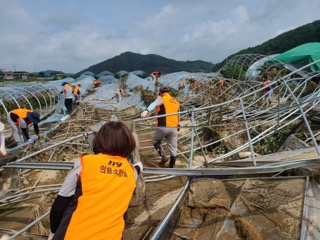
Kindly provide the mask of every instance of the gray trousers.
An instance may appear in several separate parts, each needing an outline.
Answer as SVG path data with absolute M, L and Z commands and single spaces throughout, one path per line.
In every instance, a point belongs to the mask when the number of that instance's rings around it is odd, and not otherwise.
M 122 98 L 120 93 L 118 91 L 115 95 L 117 102 L 121 102 Z
M 157 127 L 154 133 L 153 139 L 152 142 L 154 144 L 158 142 L 160 142 L 164 139 L 166 140 L 168 147 L 168 148 L 170 152 L 170 156 L 174 156 L 174 158 L 177 154 L 177 129 L 175 128 Z
M 264 98 L 265 100 L 265 102 L 271 102 L 272 101 L 272 97 L 273 91 L 271 90 L 269 90 L 266 94 Z
M 24 141 L 20 134 L 20 130 L 18 125 L 15 124 L 12 120 L 10 116 L 10 112 L 7 116 L 7 120 L 12 129 L 12 134 L 15 141 L 18 145 L 23 143 Z

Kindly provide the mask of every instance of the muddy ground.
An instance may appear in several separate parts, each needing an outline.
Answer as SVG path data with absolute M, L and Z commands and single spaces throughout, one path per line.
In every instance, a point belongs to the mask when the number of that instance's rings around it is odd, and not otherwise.
M 301 221 L 305 181 L 304 178 L 271 180 L 270 179 L 232 180 L 208 179 L 194 179 L 190 187 L 187 199 L 182 210 L 176 226 L 170 239 L 219 239 L 223 240 L 228 239 L 299 239 L 300 235 Z M 162 198 L 168 197 L 168 195 L 163 195 L 170 189 L 174 192 L 173 186 L 178 186 L 182 180 L 177 180 L 165 183 L 147 184 L 147 191 L 148 195 L 145 203 L 141 206 L 129 209 L 129 219 L 124 235 L 124 239 L 149 239 L 150 235 L 162 218 L 168 209 L 169 198 L 163 203 L 162 208 L 158 205 Z M 146 221 L 133 231 L 132 226 L 137 227 L 141 214 L 147 214 L 148 221 Z M 172 199 L 178 195 L 171 195 Z M 178 192 L 182 188 L 176 188 Z M 153 209 L 158 209 L 155 213 Z M 162 192 L 161 196 L 158 192 Z

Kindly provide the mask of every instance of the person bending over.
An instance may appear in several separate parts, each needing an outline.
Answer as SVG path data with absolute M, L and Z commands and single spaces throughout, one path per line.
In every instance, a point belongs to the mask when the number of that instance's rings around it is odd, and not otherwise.
M 9 112 L 7 116 L 7 120 L 12 129 L 12 134 L 17 145 L 19 145 L 23 143 L 23 141 L 20 136 L 20 128 L 24 136 L 27 141 L 31 141 L 29 135 L 28 126 L 33 123 L 35 133 L 36 133 L 38 139 L 40 138 L 38 125 L 40 122 L 40 114 L 36 111 L 20 108 L 22 109 L 16 109 Z

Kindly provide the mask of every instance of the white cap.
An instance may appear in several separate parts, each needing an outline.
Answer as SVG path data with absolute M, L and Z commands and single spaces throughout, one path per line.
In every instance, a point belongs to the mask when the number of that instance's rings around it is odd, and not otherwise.
M 4 129 L 4 124 L 0 122 L 0 131 L 1 133 Z

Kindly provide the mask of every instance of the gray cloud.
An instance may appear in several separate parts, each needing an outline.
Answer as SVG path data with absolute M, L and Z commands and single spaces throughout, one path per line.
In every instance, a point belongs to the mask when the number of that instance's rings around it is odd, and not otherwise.
M 133 0 L 126 4 L 124 0 L 118 1 L 107 1 L 93 0 L 89 2 L 82 0 L 75 1 L 71 0 L 67 1 L 59 0 L 44 2 L 39 0 L 14 0 L 10 1 L 0 0 L 0 21 L 5 24 L 0 24 L 0 32 L 5 33 L 0 39 L 0 51 L 2 56 L 0 67 L 6 70 L 13 70 L 13 65 L 18 70 L 30 71 L 52 69 L 67 72 L 76 72 L 127 51 L 145 54 L 155 53 L 165 57 L 177 60 L 203 60 L 215 63 L 240 50 L 260 44 L 276 36 L 281 33 L 318 19 L 318 11 L 320 7 L 320 0 L 309 0 L 307 5 L 303 0 L 266 0 L 222 1 L 199 0 L 155 1 Z

